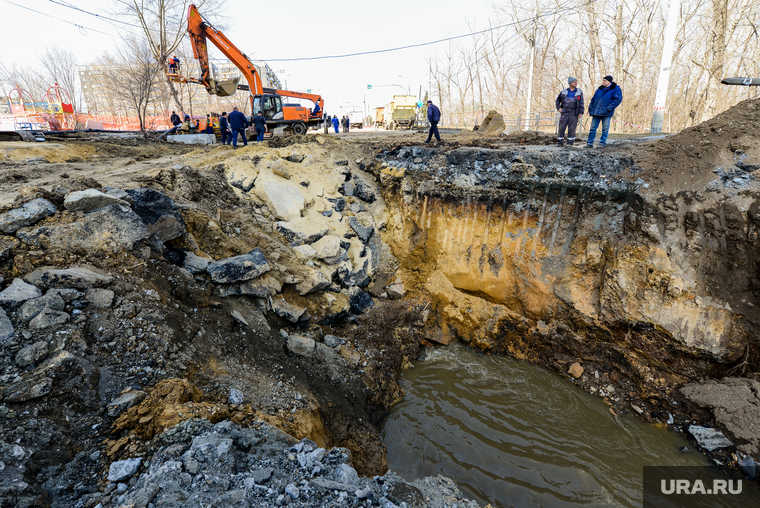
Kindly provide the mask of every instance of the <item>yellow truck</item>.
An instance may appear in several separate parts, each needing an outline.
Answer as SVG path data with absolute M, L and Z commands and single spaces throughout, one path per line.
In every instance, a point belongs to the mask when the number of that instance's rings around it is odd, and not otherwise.
M 382 125 L 386 130 L 407 129 L 411 129 L 414 125 L 417 112 L 417 100 L 416 96 L 410 95 L 393 95 L 393 101 L 389 103 L 383 108 L 382 120 Z M 381 116 L 377 114 L 376 118 Z

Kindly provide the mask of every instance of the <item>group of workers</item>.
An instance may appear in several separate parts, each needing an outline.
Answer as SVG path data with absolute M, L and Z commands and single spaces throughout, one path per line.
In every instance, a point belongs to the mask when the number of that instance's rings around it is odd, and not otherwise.
M 602 148 L 606 146 L 609 129 L 612 117 L 616 108 L 621 104 L 623 97 L 621 88 L 615 83 L 611 75 L 607 75 L 602 79 L 602 83 L 595 92 L 588 107 L 588 114 L 593 117 L 585 147 L 592 148 L 594 144 L 599 125 L 602 124 L 602 133 L 599 141 L 598 148 Z M 557 146 L 562 147 L 566 140 L 567 146 L 573 146 L 576 138 L 576 131 L 578 123 L 585 111 L 584 98 L 583 92 L 577 86 L 579 81 L 573 77 L 568 77 L 568 88 L 562 90 L 555 101 L 555 106 L 560 115 L 557 138 Z
M 173 128 L 168 132 L 181 132 L 193 134 L 200 133 L 215 134 L 215 126 L 217 126 L 221 137 L 221 144 L 231 145 L 236 149 L 239 137 L 243 142 L 243 146 L 247 146 L 248 142 L 245 131 L 247 127 L 253 126 L 256 132 L 256 141 L 263 141 L 264 135 L 268 130 L 265 119 L 260 111 L 250 119 L 240 112 L 238 107 L 234 107 L 231 113 L 223 112 L 216 120 L 216 115 L 207 114 L 204 128 L 201 128 L 200 119 L 196 119 L 194 124 L 189 115 L 184 114 L 184 120 L 173 110 L 170 118 Z

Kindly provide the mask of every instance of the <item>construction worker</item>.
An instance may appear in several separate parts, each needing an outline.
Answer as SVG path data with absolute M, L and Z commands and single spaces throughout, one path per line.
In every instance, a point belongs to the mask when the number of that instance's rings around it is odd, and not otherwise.
M 427 117 L 430 124 L 429 134 L 426 143 L 430 143 L 434 134 L 438 143 L 441 141 L 440 135 L 437 126 L 439 122 L 441 117 L 441 113 L 439 108 L 433 104 L 433 103 L 430 99 L 427 103 Z
M 189 116 L 190 115 L 185 114 L 183 123 L 182 123 L 180 128 L 180 132 L 191 133 L 191 120 Z
M 170 116 L 170 121 L 172 125 L 176 126 L 181 124 L 181 120 L 179 116 L 175 111 L 172 111 L 171 118 Z
M 568 88 L 562 90 L 555 100 L 555 106 L 560 114 L 558 130 L 557 146 L 562 148 L 564 141 L 566 129 L 567 131 L 567 146 L 573 146 L 575 140 L 578 121 L 582 118 L 584 111 L 584 99 L 583 92 L 577 88 L 578 80 L 573 77 L 568 77 Z
M 339 121 L 336 115 L 332 120 L 333 127 L 336 134 L 339 133 Z
M 213 123 L 209 113 L 207 116 L 204 132 L 208 134 L 213 134 L 214 132 Z
M 229 130 L 228 124 L 227 113 L 223 111 L 219 120 L 219 126 L 221 138 L 221 142 L 223 145 L 227 144 L 227 145 L 231 144 L 231 134 Z
M 240 135 L 245 147 L 248 144 L 245 132 L 245 129 L 249 124 L 244 114 L 240 112 L 236 105 L 228 116 L 229 127 L 232 132 L 232 147 L 237 148 L 238 135 Z
M 175 55 L 173 55 L 173 59 L 174 71 L 175 74 L 179 74 L 180 63 L 180 59 Z
M 343 126 L 343 131 L 346 133 L 348 133 L 350 128 L 350 121 L 348 117 L 347 116 L 343 116 L 342 122 Z
M 268 130 L 266 120 L 263 116 L 261 110 L 253 117 L 252 121 L 256 134 L 256 141 L 259 142 L 263 141 L 264 135 Z
M 622 101 L 623 97 L 621 88 L 614 82 L 612 75 L 608 75 L 603 78 L 602 84 L 596 91 L 589 105 L 588 112 L 592 117 L 592 120 L 587 141 L 586 148 L 592 148 L 594 143 L 598 126 L 602 122 L 602 134 L 599 143 L 598 148 L 604 148 L 605 146 L 612 117 L 616 108 Z
M 315 103 L 315 106 L 312 112 L 312 116 L 314 117 L 317 116 L 321 109 L 320 108 L 319 103 Z

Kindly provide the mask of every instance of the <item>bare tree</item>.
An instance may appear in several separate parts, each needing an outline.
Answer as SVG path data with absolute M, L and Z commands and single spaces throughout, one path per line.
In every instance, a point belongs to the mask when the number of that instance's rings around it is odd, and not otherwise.
M 213 19 L 217 27 L 222 27 L 219 21 L 220 12 L 225 5 L 223 0 L 112 0 L 115 8 L 115 13 L 123 19 L 140 26 L 146 38 L 146 44 L 154 59 L 165 66 L 168 59 L 180 45 L 187 31 L 187 13 L 189 5 L 194 3 L 205 18 Z M 177 90 L 173 82 L 167 76 L 165 82 L 177 108 L 183 109 Z
M 147 129 L 146 120 L 149 109 L 163 111 L 163 106 L 165 99 L 162 95 L 160 86 L 163 63 L 156 61 L 146 40 L 133 36 L 115 48 L 113 53 L 105 53 L 101 62 L 103 84 L 107 86 L 114 97 L 136 113 L 138 117 L 141 131 L 145 133 Z M 156 108 L 156 103 L 161 104 L 161 108 Z
M 43 74 L 51 86 L 52 84 L 58 83 L 69 92 L 72 106 L 76 112 L 81 104 L 81 88 L 79 82 L 77 68 L 77 59 L 73 52 L 60 48 L 56 45 L 46 48 L 46 51 L 38 57 L 44 69 Z

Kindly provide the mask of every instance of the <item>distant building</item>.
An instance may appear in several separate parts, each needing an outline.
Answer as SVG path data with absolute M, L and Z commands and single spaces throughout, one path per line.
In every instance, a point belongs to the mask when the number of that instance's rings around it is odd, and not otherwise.
M 102 114 L 122 114 L 127 106 L 116 102 L 110 89 L 101 78 L 103 65 L 83 65 L 78 67 L 78 71 L 82 89 L 82 93 L 85 104 L 81 109 L 88 112 Z M 224 110 L 231 110 L 233 105 L 238 103 L 243 104 L 248 92 L 240 91 L 232 97 L 218 97 L 207 94 L 201 85 L 177 85 L 180 102 L 187 108 L 188 112 L 192 111 L 196 116 Z M 241 76 L 240 70 L 229 60 L 215 60 L 210 63 L 216 80 L 226 80 Z M 176 109 L 171 99 L 165 92 L 165 85 L 156 89 L 155 98 L 151 102 L 150 115 L 157 115 L 166 110 Z M 275 73 L 265 62 L 253 62 L 261 77 L 263 86 L 281 89 L 282 85 Z M 179 68 L 183 76 L 200 78 L 200 70 L 196 60 L 190 59 L 182 62 Z M 241 79 L 240 84 L 246 84 L 245 79 Z

